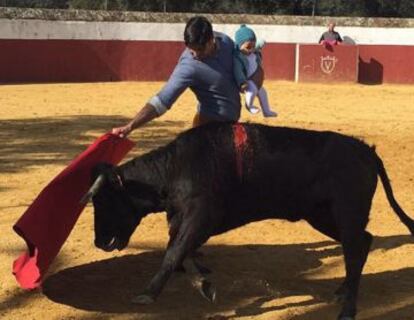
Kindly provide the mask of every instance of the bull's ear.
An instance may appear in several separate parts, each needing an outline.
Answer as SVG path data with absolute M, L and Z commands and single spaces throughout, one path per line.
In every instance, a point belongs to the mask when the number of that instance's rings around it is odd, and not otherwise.
M 92 170 L 92 179 L 95 180 L 96 180 L 96 178 L 102 174 L 106 176 L 106 175 L 112 171 L 114 167 L 112 164 L 101 162 L 103 163 L 98 163 Z
M 99 164 L 95 166 L 92 172 L 92 176 L 94 180 L 97 176 L 103 175 L 107 184 L 117 190 L 121 188 L 122 188 L 122 182 L 119 174 L 117 173 L 116 166 L 113 165 L 108 163 L 99 163 Z

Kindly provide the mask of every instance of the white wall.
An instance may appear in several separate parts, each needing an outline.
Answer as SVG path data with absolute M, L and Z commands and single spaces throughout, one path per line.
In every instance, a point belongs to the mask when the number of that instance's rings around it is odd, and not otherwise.
M 335 30 L 340 33 L 342 38 L 349 37 L 358 44 L 378 44 L 401 45 L 414 45 L 414 28 L 374 28 L 352 27 L 343 27 L 337 26 Z M 327 26 L 298 26 L 276 25 L 250 25 L 255 31 L 257 36 L 264 39 L 268 42 L 297 43 L 317 43 L 322 33 L 327 30 Z M 214 28 L 233 36 L 239 25 L 218 25 Z
M 94 22 L 72 21 L 21 20 L 0 19 L 0 39 L 64 39 L 93 40 L 137 40 L 160 41 L 182 41 L 184 27 L 184 23 L 153 23 L 131 22 Z M 345 27 L 337 26 L 336 30 L 344 37 L 349 37 L 359 44 L 414 45 L 414 28 L 379 28 Z M 298 26 L 276 25 L 250 25 L 256 32 L 257 36 L 264 39 L 268 42 L 295 43 L 317 43 L 321 34 L 326 30 L 326 26 Z M 224 32 L 233 37 L 234 33 L 239 25 L 229 24 L 216 24 L 213 29 Z

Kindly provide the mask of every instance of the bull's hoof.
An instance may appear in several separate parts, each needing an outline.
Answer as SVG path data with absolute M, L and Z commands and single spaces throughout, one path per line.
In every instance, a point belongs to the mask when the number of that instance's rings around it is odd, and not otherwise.
M 347 288 L 345 284 L 343 284 L 335 291 L 334 296 L 334 302 L 339 304 L 343 304 L 346 298 L 347 292 Z
M 343 304 L 346 298 L 346 294 L 344 293 L 335 293 L 333 298 L 333 302 L 337 304 Z
M 216 299 L 216 290 L 214 286 L 211 282 L 204 280 L 202 282 L 200 287 L 199 290 L 203 297 L 207 299 L 209 302 L 214 303 Z
M 155 300 L 152 296 L 145 294 L 141 294 L 131 299 L 131 302 L 135 304 L 147 305 L 151 304 L 155 302 Z
M 173 270 L 176 272 L 181 273 L 185 273 L 186 271 L 186 270 L 182 264 L 178 266 Z

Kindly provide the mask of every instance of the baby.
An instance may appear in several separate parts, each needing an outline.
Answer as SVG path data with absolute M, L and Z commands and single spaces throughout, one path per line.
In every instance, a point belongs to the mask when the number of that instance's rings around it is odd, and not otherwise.
M 264 41 L 256 41 L 256 35 L 252 29 L 243 24 L 236 32 L 235 37 L 234 67 L 234 75 L 241 92 L 245 92 L 245 103 L 246 107 L 250 113 L 255 114 L 259 112 L 259 109 L 253 105 L 254 97 L 258 97 L 263 114 L 266 117 L 276 117 L 278 113 L 271 111 L 268 101 L 267 92 L 263 86 L 264 76 L 264 72 L 262 66 L 262 59 L 261 50 L 264 45 Z

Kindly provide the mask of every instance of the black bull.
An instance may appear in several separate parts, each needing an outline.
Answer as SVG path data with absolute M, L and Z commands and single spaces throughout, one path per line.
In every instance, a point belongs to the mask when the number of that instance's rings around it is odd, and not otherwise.
M 195 251 L 211 237 L 254 221 L 269 219 L 305 220 L 317 230 L 342 244 L 345 259 L 346 279 L 336 293 L 343 306 L 338 319 L 354 319 L 356 312 L 356 300 L 361 275 L 373 237 L 366 230 L 372 199 L 376 189 L 378 174 L 381 179 L 389 203 L 402 222 L 414 233 L 414 221 L 406 215 L 395 200 L 384 166 L 374 149 L 358 139 L 332 132 L 323 132 L 249 124 L 237 124 L 225 123 L 207 125 L 184 132 L 167 145 L 130 161 L 118 167 L 102 164 L 97 167 L 94 173 L 95 184 L 91 188 L 95 213 L 95 246 L 107 251 L 121 250 L 128 244 L 130 237 L 144 216 L 154 212 L 167 212 L 170 239 L 162 265 L 142 294 L 133 299 L 138 303 L 149 303 L 155 300 L 173 271 L 184 266 L 188 272 L 192 271 L 193 282 L 207 299 L 214 300 L 215 290 L 204 276 L 200 265 L 193 259 Z

